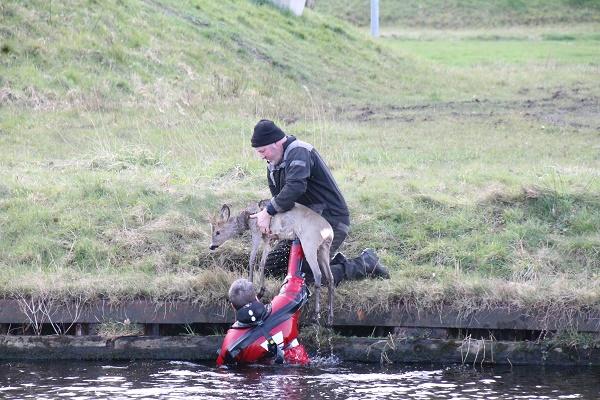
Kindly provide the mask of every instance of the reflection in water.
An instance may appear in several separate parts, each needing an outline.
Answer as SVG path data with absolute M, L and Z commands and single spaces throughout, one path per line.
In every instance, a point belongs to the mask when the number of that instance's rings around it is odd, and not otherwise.
M 16 362 L 0 364 L 0 399 L 176 399 L 251 399 L 274 398 L 289 400 L 312 399 L 554 399 L 600 399 L 600 368 L 581 368 L 577 369 L 530 367 L 500 367 L 477 369 L 461 366 L 448 367 L 415 365 L 387 366 L 360 364 L 322 362 L 306 367 L 274 366 L 257 366 L 220 370 L 211 365 L 171 361 L 141 361 L 122 363 L 92 362 L 66 362 L 36 363 Z

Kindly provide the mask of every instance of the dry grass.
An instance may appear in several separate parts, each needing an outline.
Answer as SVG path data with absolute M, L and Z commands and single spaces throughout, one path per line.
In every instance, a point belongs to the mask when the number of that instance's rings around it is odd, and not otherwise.
M 446 276 L 431 276 L 427 280 L 422 277 L 408 276 L 407 272 L 403 274 L 394 273 L 390 281 L 370 281 L 341 285 L 336 292 L 336 309 L 343 310 L 370 312 L 425 312 L 443 315 L 449 311 L 454 311 L 466 318 L 476 311 L 494 310 L 521 311 L 533 316 L 550 330 L 552 326 L 572 327 L 575 319 L 600 314 L 600 286 L 597 279 L 584 281 L 569 275 L 555 275 L 524 279 L 509 280 L 485 278 L 462 273 Z
M 107 338 L 114 338 L 126 336 L 140 336 L 144 334 L 144 328 L 142 324 L 138 324 L 132 323 L 128 320 L 122 321 L 109 321 L 99 324 L 97 334 L 102 337 Z

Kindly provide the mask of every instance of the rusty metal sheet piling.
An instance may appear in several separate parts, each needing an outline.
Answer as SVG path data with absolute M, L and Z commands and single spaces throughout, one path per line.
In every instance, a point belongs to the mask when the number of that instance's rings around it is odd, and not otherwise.
M 81 304 L 69 303 L 54 303 L 38 308 L 34 315 L 22 301 L 11 299 L 2 299 L 0 303 L 0 328 L 3 324 L 56 323 L 67 323 L 95 324 L 110 321 L 128 321 L 141 324 L 226 324 L 234 322 L 234 312 L 227 303 L 205 305 L 183 302 L 157 302 L 142 300 L 114 303 L 107 300 Z M 365 312 L 359 308 L 352 310 L 336 310 L 334 322 L 334 326 L 370 326 L 393 327 L 442 328 L 477 329 L 506 329 L 539 331 L 544 330 L 557 330 L 569 328 L 582 332 L 600 332 L 600 313 L 583 310 L 567 318 L 548 313 L 537 315 L 526 310 L 512 309 L 478 310 L 470 312 L 462 312 L 441 308 L 435 311 L 426 311 L 407 308 L 399 305 L 386 311 Z M 305 321 L 312 317 L 312 311 L 308 308 L 303 315 Z M 152 327 L 152 332 L 156 334 L 158 327 Z

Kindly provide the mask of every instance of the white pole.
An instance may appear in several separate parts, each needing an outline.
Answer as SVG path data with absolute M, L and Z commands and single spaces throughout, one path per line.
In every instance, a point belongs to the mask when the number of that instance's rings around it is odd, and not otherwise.
M 371 0 L 371 33 L 373 37 L 379 37 L 379 0 Z

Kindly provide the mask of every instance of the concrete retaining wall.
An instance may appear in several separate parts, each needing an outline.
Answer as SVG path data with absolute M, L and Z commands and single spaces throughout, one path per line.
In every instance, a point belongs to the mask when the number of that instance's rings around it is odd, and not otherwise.
M 396 363 L 458 363 L 482 365 L 493 364 L 534 365 L 600 365 L 600 349 L 554 347 L 544 344 L 529 342 L 508 342 L 484 340 L 396 339 L 390 337 L 386 339 L 333 337 L 330 345 L 322 345 L 321 354 L 325 356 L 332 354 L 345 361 Z M 157 359 L 201 361 L 213 362 L 224 336 L 128 337 L 106 338 L 95 336 L 74 337 L 70 336 L 15 336 L 5 335 L 0 337 L 0 360 L 114 360 Z M 312 354 L 317 350 L 308 346 Z

